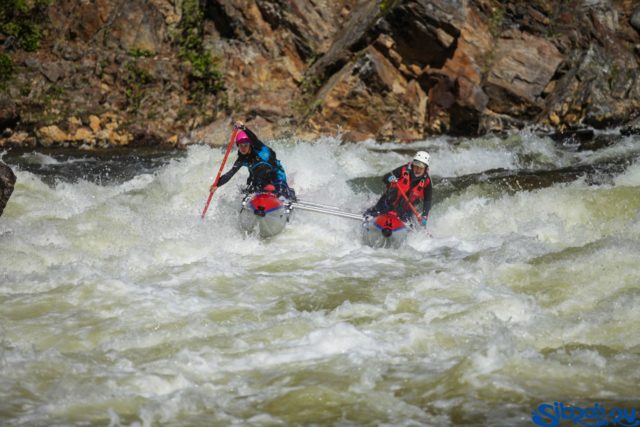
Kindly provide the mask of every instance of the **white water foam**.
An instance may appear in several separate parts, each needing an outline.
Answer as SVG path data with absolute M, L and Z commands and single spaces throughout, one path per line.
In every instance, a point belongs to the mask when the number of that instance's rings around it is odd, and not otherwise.
M 244 171 L 217 192 L 204 222 L 199 217 L 223 152 L 199 145 L 160 168 L 120 184 L 100 185 L 85 181 L 47 185 L 34 174 L 17 169 L 18 185 L 0 221 L 0 335 L 0 417 L 15 425 L 42 425 L 277 424 L 324 423 L 410 425 L 454 425 L 463 412 L 470 419 L 489 419 L 491 412 L 512 416 L 510 425 L 528 425 L 534 405 L 551 398 L 632 397 L 638 379 L 636 357 L 638 257 L 640 233 L 637 161 L 606 184 L 592 185 L 584 179 L 528 191 L 507 192 L 487 190 L 486 185 L 472 185 L 436 203 L 430 216 L 431 238 L 419 232 L 409 237 L 409 246 L 398 251 L 368 248 L 361 243 L 358 222 L 298 211 L 283 233 L 267 241 L 244 235 L 237 229 L 237 190 L 247 177 Z M 378 195 L 353 190 L 349 179 L 379 176 L 409 160 L 405 145 L 342 145 L 331 139 L 308 144 L 279 140 L 273 144 L 301 198 L 360 212 Z M 409 149 L 427 148 L 433 152 L 432 174 L 439 177 L 459 176 L 493 169 L 546 169 L 592 161 L 595 156 L 561 151 L 550 141 L 525 134 L 512 141 L 489 138 L 452 145 L 444 138 L 410 144 Z M 634 151 L 633 144 L 607 148 L 610 158 Z

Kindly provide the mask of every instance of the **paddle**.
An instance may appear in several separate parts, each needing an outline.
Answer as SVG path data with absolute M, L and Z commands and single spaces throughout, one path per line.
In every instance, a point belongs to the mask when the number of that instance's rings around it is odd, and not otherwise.
M 223 170 L 225 164 L 229 155 L 237 134 L 238 128 L 234 126 L 234 128 L 224 157 L 221 165 L 218 172 L 211 189 L 205 206 L 201 215 L 201 219 L 205 219 L 204 218 L 208 209 L 213 196 L 217 188 L 217 184 L 219 180 Z

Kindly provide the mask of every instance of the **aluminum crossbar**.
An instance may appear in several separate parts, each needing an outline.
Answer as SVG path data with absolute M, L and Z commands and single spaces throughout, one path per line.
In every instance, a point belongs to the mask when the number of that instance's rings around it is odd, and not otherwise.
M 322 204 L 297 199 L 295 203 L 297 203 L 301 205 L 316 207 L 324 209 L 337 210 L 341 210 L 340 208 L 335 206 Z
M 346 212 L 336 209 L 324 207 L 317 207 L 309 205 L 302 204 L 298 202 L 294 202 L 289 205 L 293 208 L 303 210 L 314 212 L 327 214 L 360 221 L 364 219 L 362 215 Z

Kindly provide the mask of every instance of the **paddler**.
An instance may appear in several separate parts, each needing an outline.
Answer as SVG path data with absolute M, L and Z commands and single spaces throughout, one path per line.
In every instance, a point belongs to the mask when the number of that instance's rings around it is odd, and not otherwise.
M 216 186 L 212 184 L 210 191 L 215 191 L 216 187 L 219 187 L 227 183 L 238 171 L 243 166 L 248 168 L 249 172 L 249 176 L 247 180 L 247 190 L 251 191 L 258 190 L 262 190 L 266 185 L 270 184 L 274 186 L 276 194 L 286 197 L 290 199 L 295 199 L 295 192 L 288 186 L 285 171 L 277 157 L 275 151 L 262 142 L 258 137 L 241 122 L 236 122 L 235 127 L 240 130 L 236 133 L 235 143 L 238 149 L 238 157 L 231 169 L 221 176 Z
M 407 202 L 408 199 L 421 215 L 418 220 L 420 224 L 426 227 L 432 199 L 432 183 L 429 173 L 430 154 L 425 151 L 418 151 L 410 162 L 399 167 L 384 175 L 383 180 L 388 188 L 375 205 L 365 211 L 365 216 L 376 216 L 394 210 L 402 220 L 406 222 L 414 216 L 414 212 Z M 408 198 L 403 197 L 403 193 Z

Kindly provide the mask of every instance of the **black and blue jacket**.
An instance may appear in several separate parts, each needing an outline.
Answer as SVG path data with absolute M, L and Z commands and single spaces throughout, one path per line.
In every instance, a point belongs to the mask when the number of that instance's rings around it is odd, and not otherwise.
M 273 150 L 259 140 L 257 136 L 246 127 L 244 130 L 251 140 L 251 151 L 246 156 L 238 152 L 238 157 L 230 170 L 221 176 L 217 184 L 219 186 L 226 184 L 238 171 L 243 166 L 248 168 L 249 172 L 249 177 L 247 180 L 248 187 L 254 185 L 254 172 L 262 166 L 268 166 L 273 170 L 272 179 L 272 184 L 277 187 L 288 187 L 286 175 L 285 171 Z

